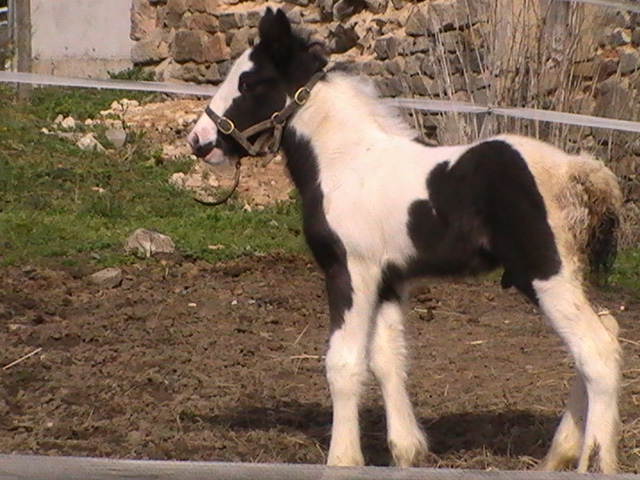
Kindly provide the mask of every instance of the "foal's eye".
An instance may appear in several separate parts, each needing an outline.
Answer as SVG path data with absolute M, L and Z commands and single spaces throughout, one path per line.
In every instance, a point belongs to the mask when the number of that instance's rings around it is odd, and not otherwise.
M 240 79 L 239 84 L 238 88 L 241 94 L 248 93 L 254 87 L 251 83 L 246 80 L 241 80 Z

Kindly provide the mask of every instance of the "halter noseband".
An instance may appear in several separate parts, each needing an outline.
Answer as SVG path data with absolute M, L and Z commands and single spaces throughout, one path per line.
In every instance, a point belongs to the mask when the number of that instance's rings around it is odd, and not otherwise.
M 247 150 L 250 155 L 255 156 L 266 151 L 266 153 L 275 153 L 279 150 L 283 130 L 286 122 L 299 108 L 306 104 L 313 88 L 326 74 L 323 70 L 313 76 L 306 85 L 298 89 L 295 93 L 291 102 L 285 106 L 283 110 L 274 112 L 270 118 L 247 128 L 242 131 L 238 130 L 230 119 L 218 115 L 207 105 L 204 111 L 207 115 L 215 124 L 219 132 L 225 135 L 230 135 Z M 266 132 L 252 144 L 248 138 L 262 132 Z M 269 132 L 264 131 L 273 129 L 273 134 L 271 144 L 265 150 L 265 147 L 269 139 Z

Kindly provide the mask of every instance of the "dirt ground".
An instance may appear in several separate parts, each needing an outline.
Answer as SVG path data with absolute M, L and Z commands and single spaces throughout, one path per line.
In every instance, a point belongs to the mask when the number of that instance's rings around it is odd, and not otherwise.
M 0 268 L 0 453 L 31 453 L 59 455 L 252 462 L 324 463 L 329 441 L 331 406 L 322 363 L 328 332 L 328 315 L 321 274 L 309 258 L 278 255 L 247 258 L 215 265 L 191 261 L 176 255 L 125 266 L 122 286 L 103 290 L 88 282 L 91 271 L 54 265 L 47 268 L 24 267 Z M 420 421 L 428 433 L 434 455 L 424 460 L 424 466 L 488 469 L 531 469 L 546 451 L 568 390 L 572 367 L 563 346 L 534 308 L 513 291 L 502 291 L 494 280 L 468 279 L 427 281 L 417 285 L 406 317 L 411 359 L 410 387 Z M 640 292 L 596 291 L 591 299 L 614 312 L 621 325 L 625 360 L 622 405 L 621 464 L 625 471 L 640 472 Z M 183 138 L 204 103 L 187 100 L 123 109 L 121 117 L 128 127 L 145 131 L 148 139 L 161 143 L 167 158 L 188 154 Z M 287 197 L 290 187 L 278 158 L 265 168 L 257 161 L 244 163 L 240 194 L 249 204 L 262 205 Z M 384 413 L 377 389 L 372 380 L 362 405 L 363 443 L 368 464 L 388 465 Z M 208 172 L 224 185 L 232 177 L 227 170 Z M 191 179 L 198 180 L 203 165 L 196 165 Z M 34 355 L 12 366 L 5 367 L 33 351 Z
M 0 372 L 0 452 L 135 458 L 211 460 L 245 462 L 324 462 L 328 446 L 331 409 L 322 363 L 328 326 L 322 278 L 308 258 L 277 255 L 247 258 L 221 264 L 193 263 L 179 256 L 146 260 L 126 267 L 123 285 L 105 290 L 88 283 L 88 271 L 55 266 L 8 268 L 0 270 L 0 367 L 32 352 L 38 353 Z M 568 390 L 572 367 L 560 342 L 533 307 L 512 291 L 503 291 L 489 279 L 428 281 L 417 286 L 407 315 L 411 357 L 410 386 L 420 420 L 430 436 L 434 454 L 423 465 L 468 468 L 531 469 L 547 447 Z M 640 296 L 636 293 L 594 292 L 596 303 L 614 310 L 620 322 L 626 359 L 622 401 L 623 433 L 621 460 L 624 471 L 640 471 Z M 372 380 L 362 409 L 363 441 L 368 463 L 385 466 L 390 461 L 385 442 L 385 423 L 379 396 Z

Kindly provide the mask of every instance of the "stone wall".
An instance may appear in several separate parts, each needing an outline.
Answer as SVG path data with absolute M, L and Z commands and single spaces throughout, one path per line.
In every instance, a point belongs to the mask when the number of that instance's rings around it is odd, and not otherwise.
M 529 90 L 524 99 L 508 99 L 526 106 L 545 106 L 529 92 L 533 89 L 547 97 L 562 85 L 556 84 L 561 76 L 582 83 L 585 94 L 569 107 L 574 111 L 606 116 L 632 118 L 632 109 L 625 108 L 640 86 L 640 27 L 640 17 L 599 7 L 574 6 L 563 1 L 557 24 L 538 31 L 540 22 L 537 16 L 522 20 L 514 5 L 529 9 L 533 3 L 542 11 L 546 0 L 288 0 L 268 4 L 286 9 L 293 22 L 325 42 L 334 62 L 351 64 L 364 73 L 375 78 L 383 96 L 423 96 L 505 104 L 498 93 L 490 91 L 502 80 L 509 78 L 511 72 L 528 68 L 537 70 L 538 79 L 527 78 L 519 87 Z M 235 0 L 133 0 L 131 37 L 135 42 L 132 52 L 133 62 L 153 69 L 158 80 L 217 83 L 224 77 L 232 61 L 255 40 L 260 17 L 267 3 Z M 525 45 L 528 52 L 514 52 L 514 36 L 523 31 L 530 38 L 540 38 L 544 48 L 544 64 L 532 62 L 539 49 L 537 45 Z M 565 65 L 553 65 L 554 48 L 562 53 L 572 40 L 577 47 L 569 72 Z M 574 28 L 573 39 L 559 38 L 553 29 L 566 33 L 569 15 L 582 14 L 582 24 Z M 529 65 L 511 65 L 499 57 L 515 53 Z M 511 83 L 502 89 L 515 90 Z

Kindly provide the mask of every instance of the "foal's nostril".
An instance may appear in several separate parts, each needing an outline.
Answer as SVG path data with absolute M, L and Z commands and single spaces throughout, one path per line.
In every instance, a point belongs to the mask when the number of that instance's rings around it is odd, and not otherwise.
M 199 138 L 197 134 L 196 133 L 192 133 L 187 137 L 187 141 L 192 148 L 192 149 L 196 147 L 199 143 Z
M 203 158 L 207 156 L 211 152 L 215 146 L 213 142 L 208 142 L 201 144 L 194 142 L 196 145 L 192 144 L 192 151 L 196 157 Z

